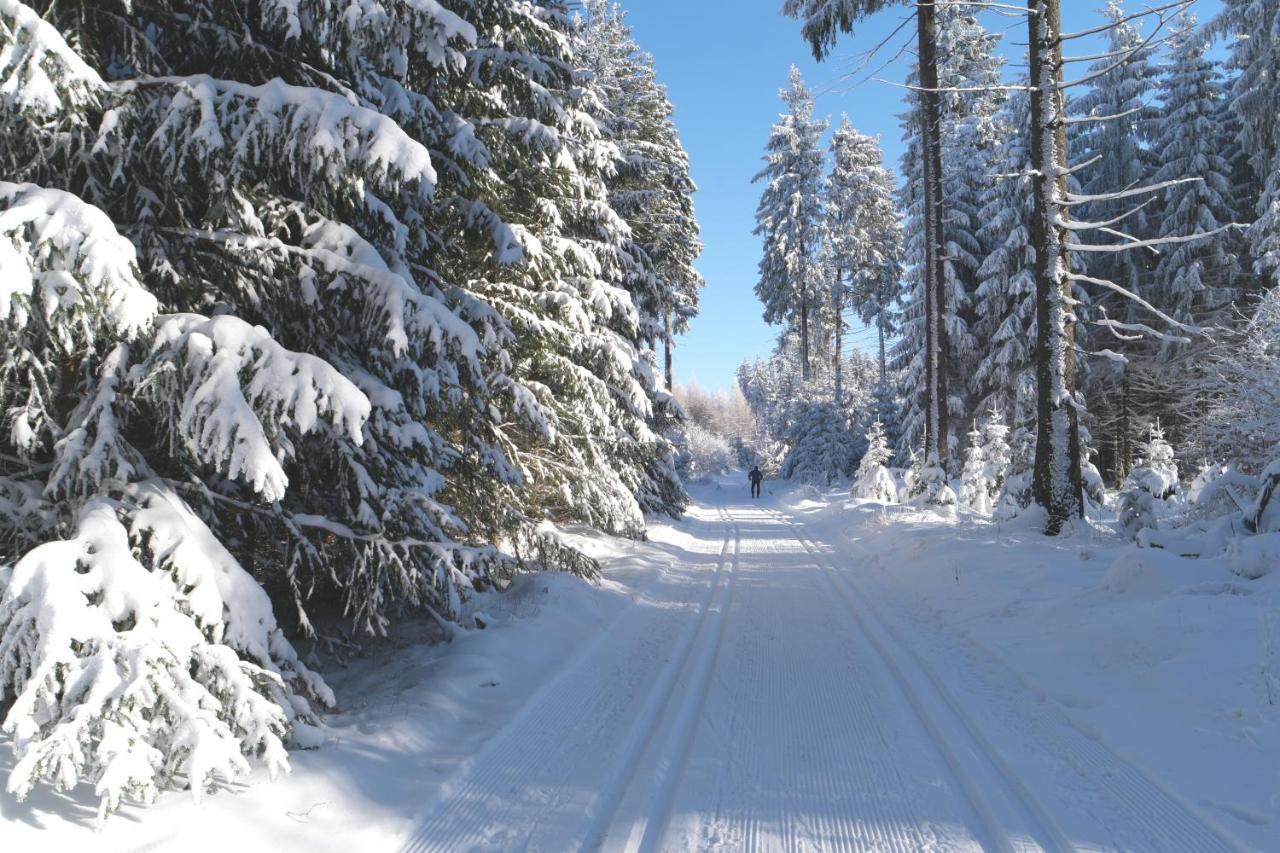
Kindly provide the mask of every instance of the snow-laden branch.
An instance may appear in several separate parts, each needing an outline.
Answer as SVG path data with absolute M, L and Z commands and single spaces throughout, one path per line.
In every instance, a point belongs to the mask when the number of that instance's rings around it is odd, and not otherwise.
M 31 8 L 17 0 L 0 0 L 0 101 L 14 105 L 21 112 L 30 111 L 44 116 L 77 109 L 85 105 L 83 101 L 104 90 L 105 85 L 98 73 L 84 62 L 66 42 L 61 33 Z
M 1141 204 L 1111 219 L 1099 222 L 1081 221 L 1056 217 L 1055 222 L 1058 226 L 1076 232 L 1105 229 L 1122 221 L 1140 211 L 1150 204 L 1154 199 L 1149 199 Z
M 1105 319 L 1088 321 L 1095 325 L 1108 328 L 1137 332 L 1141 334 L 1131 336 L 1115 335 L 1122 340 L 1134 341 L 1146 338 L 1152 338 L 1171 343 L 1182 344 L 1189 343 L 1191 339 L 1184 336 L 1172 335 L 1154 328 L 1146 324 L 1124 322 L 1103 318 Z
M 11 320 L 22 326 L 28 321 L 30 311 L 74 313 L 78 310 L 91 317 L 101 317 L 114 334 L 129 339 L 150 327 L 157 311 L 157 299 L 138 281 L 135 246 L 118 233 L 113 222 L 102 210 L 60 190 L 0 181 L 0 326 Z M 66 324 L 67 329 L 82 328 L 90 322 L 82 318 Z
M 1065 119 L 1065 123 L 1069 125 L 1111 121 L 1127 117 L 1142 112 L 1149 108 L 1144 104 L 1134 108 L 1119 113 L 1097 116 L 1093 115 L 1083 116 L 1073 116 Z
M 1170 10 L 1186 10 L 1195 0 L 1175 0 L 1177 1 L 1159 7 L 1149 8 L 1089 29 L 1061 34 L 1058 39 L 1063 42 L 1088 37 L 1109 31 L 1118 25 L 1134 20 L 1152 15 L 1157 15 Z
M 1165 245 L 1192 242 L 1208 238 L 1240 226 L 1236 224 L 1228 224 L 1212 230 L 1189 235 L 1171 236 L 1141 240 L 1119 232 L 1105 228 L 1101 230 L 1121 237 L 1129 242 L 1122 244 L 1090 244 L 1068 243 L 1065 247 L 1072 251 L 1091 253 L 1109 253 L 1122 252 L 1137 248 L 1147 248 Z
M 328 182 L 338 182 L 353 170 L 377 181 L 417 182 L 421 193 L 431 194 L 437 178 L 428 149 L 406 133 L 394 120 L 337 94 L 287 84 L 278 78 L 257 86 L 200 75 L 181 77 L 143 77 L 110 84 L 119 95 L 145 93 L 152 96 L 148 143 L 157 152 L 171 175 L 178 176 L 192 154 L 219 154 L 233 178 L 261 166 L 264 148 L 275 150 L 274 164 Z M 103 122 L 104 136 L 119 129 L 121 114 L 113 110 Z
M 127 799 L 149 803 L 162 787 L 183 778 L 197 799 L 214 784 L 233 780 L 249 771 L 248 756 L 258 756 L 272 775 L 289 768 L 283 739 L 316 721 L 305 696 L 331 705 L 334 697 L 325 683 L 302 664 L 274 620 L 266 594 L 177 496 L 155 482 L 145 482 L 124 490 L 119 499 L 94 498 L 80 510 L 73 537 L 37 546 L 0 575 L 0 689 L 15 697 L 1 728 L 13 738 L 17 761 L 8 779 L 8 791 L 22 799 L 42 780 L 63 791 L 86 779 L 100 799 L 100 818 Z
M 245 480 L 268 502 L 282 499 L 289 483 L 280 461 L 281 449 L 275 435 L 286 428 L 304 434 L 316 429 L 322 416 L 328 416 L 336 430 L 357 445 L 362 443 L 364 425 L 371 412 L 370 400 L 351 381 L 318 357 L 286 350 L 266 331 L 227 314 L 211 318 L 192 314 L 174 314 L 160 318 L 146 380 L 157 385 L 151 396 L 173 397 L 178 401 L 177 438 L 194 457 L 221 470 L 228 478 Z M 168 372 L 159 369 L 172 364 L 181 378 L 175 383 Z
M 1156 192 L 1177 185 L 1202 181 L 1200 177 L 1188 177 L 1108 193 L 1098 194 L 1079 194 L 1068 192 L 1066 196 L 1066 204 L 1075 205 L 1111 201 Z
M 1178 321 L 1156 307 L 1139 295 L 1113 282 L 1079 273 L 1069 273 L 1066 278 L 1073 281 L 1091 284 L 1105 288 L 1133 301 L 1154 314 L 1164 322 L 1171 326 L 1196 335 L 1207 336 L 1207 330 Z

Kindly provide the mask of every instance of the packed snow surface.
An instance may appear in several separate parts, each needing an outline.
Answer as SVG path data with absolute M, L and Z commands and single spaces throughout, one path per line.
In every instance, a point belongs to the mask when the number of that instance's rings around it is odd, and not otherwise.
M 1083 526 L 1059 539 L 1046 539 L 1027 525 L 997 526 L 973 517 L 861 502 L 811 489 L 750 501 L 744 476 L 734 475 L 696 490 L 698 502 L 683 522 L 653 528 L 649 543 L 573 535 L 607 567 L 598 587 L 562 574 L 521 577 L 507 593 L 478 596 L 468 618 L 483 624 L 442 645 L 407 634 L 332 676 L 339 706 L 321 749 L 292 755 L 293 774 L 273 784 L 262 778 L 194 805 L 186 794 L 168 794 L 150 810 L 127 809 L 93 835 L 94 797 L 87 789 L 60 796 L 39 790 L 24 804 L 0 795 L 0 849 L 393 851 L 536 850 L 1218 851 L 1280 849 L 1280 746 L 1275 575 L 1246 581 L 1224 563 L 1135 548 L 1108 531 Z

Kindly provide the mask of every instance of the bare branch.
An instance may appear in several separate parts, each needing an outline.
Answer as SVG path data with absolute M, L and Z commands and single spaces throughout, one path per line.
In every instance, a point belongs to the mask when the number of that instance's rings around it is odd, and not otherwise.
M 1120 222 L 1149 205 L 1155 199 L 1149 199 L 1141 204 L 1118 216 L 1106 221 L 1094 222 L 1056 219 L 1055 221 L 1058 226 L 1077 232 L 1095 230 L 1109 227 Z
M 1033 87 L 1018 85 L 1001 85 L 974 87 L 947 87 L 929 88 L 886 80 L 882 78 L 872 78 L 877 82 L 918 92 L 949 93 L 963 93 L 1001 91 L 1034 91 Z
M 1158 191 L 1169 187 L 1204 180 L 1198 177 L 1192 177 L 1172 180 L 1151 185 L 1102 194 L 1081 194 L 1067 193 L 1065 202 L 1069 205 L 1075 205 L 1103 201 L 1111 201 Z
M 1206 330 L 1180 322 L 1160 310 L 1137 294 L 1111 281 L 1097 278 L 1078 273 L 1067 273 L 1067 278 L 1072 281 L 1093 284 L 1110 290 L 1131 300 L 1150 311 L 1167 324 L 1192 334 L 1203 336 L 1207 334 Z
M 1194 0 L 1175 0 L 1177 1 L 1160 7 L 1151 8 L 1132 14 L 1113 22 L 1086 30 L 1059 35 L 1061 41 L 1068 41 L 1087 37 L 1108 31 L 1116 25 L 1140 18 L 1174 9 L 1182 10 L 1191 6 Z
M 1136 248 L 1144 248 L 1197 241 L 1207 238 L 1234 228 L 1242 227 L 1237 224 L 1231 223 L 1210 231 L 1190 235 L 1174 236 L 1144 240 L 1137 240 L 1125 245 L 1094 245 L 1069 243 L 1065 245 L 1069 250 L 1090 253 L 1113 253 L 1126 251 Z M 1118 235 L 1124 237 L 1128 235 Z
M 1082 116 L 1070 117 L 1066 119 L 1066 124 L 1079 124 L 1117 120 L 1138 113 L 1147 108 L 1146 104 L 1120 113 L 1102 116 Z

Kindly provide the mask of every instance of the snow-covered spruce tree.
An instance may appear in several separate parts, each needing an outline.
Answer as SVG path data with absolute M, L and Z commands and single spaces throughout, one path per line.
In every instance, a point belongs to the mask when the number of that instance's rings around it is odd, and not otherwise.
M 930 454 L 924 457 L 919 469 L 910 486 L 910 494 L 913 500 L 926 506 L 941 507 L 956 506 L 957 496 L 950 486 L 946 472 L 935 455 Z
M 1131 471 L 1116 499 L 1116 514 L 1121 531 L 1131 538 L 1135 538 L 1143 528 L 1156 528 L 1159 521 L 1167 512 L 1165 508 L 1167 501 L 1177 495 L 1179 489 L 1178 470 L 1173 449 L 1165 439 L 1164 433 L 1157 420 L 1150 428 L 1148 439 L 1140 447 L 1141 458 L 1138 465 Z
M 473 194 L 513 229 L 520 256 L 506 265 L 493 265 L 483 245 L 472 258 L 467 287 L 495 308 L 513 329 L 509 375 L 530 392 L 521 402 L 543 416 L 534 427 L 510 429 L 506 435 L 527 486 L 518 497 L 521 513 L 589 523 L 605 530 L 637 535 L 643 532 L 643 512 L 679 512 L 686 499 L 675 470 L 673 447 L 654 425 L 662 420 L 655 407 L 673 405 L 651 355 L 643 348 L 639 314 L 627 288 L 628 275 L 643 262 L 628 225 L 609 204 L 606 179 L 618 162 L 618 147 L 603 137 L 595 116 L 604 113 L 587 71 L 576 68 L 574 27 L 562 3 L 514 4 L 500 0 L 471 3 L 469 16 L 480 36 L 466 58 L 465 78 L 475 85 L 462 89 L 457 112 L 470 117 L 488 154 L 487 170 L 472 181 Z
M 1017 423 L 1028 422 L 1033 412 L 1034 389 L 1033 364 L 1035 305 L 1034 255 L 1030 245 L 1030 228 L 1033 209 L 1027 145 L 1029 99 L 1025 93 L 1015 92 L 1005 103 L 995 120 L 1001 132 L 989 163 L 992 179 L 988 183 L 981 199 L 979 239 L 988 250 L 977 272 L 975 336 L 984 343 L 981 357 L 969 380 L 972 395 L 983 411 L 1022 412 L 1013 418 Z
M 893 179 L 883 162 L 883 153 L 877 141 L 857 131 L 845 115 L 831 140 L 831 174 L 827 184 L 827 226 L 838 287 L 848 289 L 850 307 L 862 321 L 878 330 L 880 382 L 887 386 L 886 343 L 893 330 L 893 305 L 899 296 L 902 246 L 902 226 L 894 201 Z
M 1159 237 L 1213 232 L 1215 236 L 1198 241 L 1176 244 L 1160 255 L 1154 271 L 1152 300 L 1177 320 L 1205 324 L 1215 319 L 1239 297 L 1243 280 L 1240 259 L 1246 251 L 1237 231 L 1222 231 L 1222 226 L 1232 222 L 1235 215 L 1229 153 L 1231 149 L 1230 128 L 1220 125 L 1225 89 L 1218 67 L 1207 55 L 1207 45 L 1202 36 L 1194 31 L 1195 18 L 1187 15 L 1177 22 L 1178 30 L 1170 37 L 1168 65 L 1163 70 L 1160 88 L 1161 111 L 1153 125 L 1152 146 L 1159 166 L 1154 179 L 1159 182 L 1194 177 L 1201 180 L 1168 187 L 1163 196 L 1156 232 Z
M 997 504 L 1010 468 L 1013 454 L 1009 442 L 1010 429 L 999 410 L 993 410 L 987 413 L 982 429 L 982 453 L 985 466 L 984 478 L 988 492 L 987 499 L 989 509 L 993 509 Z
M 663 368 L 667 387 L 672 388 L 674 336 L 687 331 L 689 322 L 697 313 L 703 279 L 693 265 L 701 250 L 700 233 L 693 206 L 694 184 L 687 155 L 673 121 L 673 108 L 662 85 L 657 82 L 652 56 L 642 52 L 635 43 L 620 6 L 607 0 L 588 0 L 578 56 L 589 72 L 605 113 L 601 121 L 609 139 L 619 148 L 620 160 L 608 181 L 610 202 L 631 227 L 632 238 L 641 250 L 652 285 L 632 294 L 641 315 L 641 332 L 651 343 L 660 340 L 663 348 Z
M 1000 86 L 1001 62 L 993 53 L 997 39 L 985 31 L 964 4 L 938 3 L 938 72 L 940 85 L 943 194 L 946 204 L 943 231 L 941 318 L 946 342 L 947 436 L 947 459 L 958 464 L 960 443 L 955 428 L 976 416 L 969 385 L 981 355 L 973 330 L 977 308 L 974 298 L 984 251 L 979 235 L 982 192 L 991 180 L 991 156 L 998 137 L 995 113 L 1004 95 Z M 906 148 L 902 160 L 903 184 L 899 201 L 908 218 L 907 241 L 908 287 L 905 294 L 902 335 L 895 349 L 895 364 L 903 369 L 904 393 L 908 407 L 905 441 L 914 442 L 923 424 L 928 374 L 923 335 L 927 330 L 924 281 L 927 273 L 924 230 L 919 225 L 925 213 L 921 132 L 915 110 L 901 116 Z
M 802 483 L 825 486 L 850 475 L 854 467 L 855 451 L 851 434 L 840 410 L 831 401 L 804 401 L 796 406 L 793 422 L 786 438 L 790 449 L 782 465 L 780 476 Z
M 1157 71 L 1139 22 L 1129 20 L 1121 0 L 1110 0 L 1103 11 L 1107 29 L 1107 55 L 1087 67 L 1088 88 L 1070 101 L 1069 111 L 1081 120 L 1070 125 L 1069 145 L 1082 195 L 1107 196 L 1117 190 L 1150 184 L 1158 166 L 1157 153 L 1149 144 L 1156 132 L 1158 112 L 1148 99 L 1156 85 Z M 1143 240 L 1154 235 L 1158 218 L 1152 215 L 1156 199 L 1145 205 L 1134 205 L 1131 199 L 1107 197 L 1080 204 L 1072 213 L 1077 220 L 1109 223 L 1131 237 Z M 1087 256 L 1087 272 L 1094 277 L 1109 280 L 1135 294 L 1150 295 L 1149 279 L 1157 254 L 1147 251 L 1097 253 Z M 1118 293 L 1104 294 L 1092 308 L 1106 316 L 1129 323 L 1138 321 L 1138 305 Z M 1089 231 L 1082 233 L 1083 242 L 1100 242 L 1110 239 L 1105 232 Z M 1123 349 L 1125 341 L 1112 341 L 1109 345 Z
M 819 255 L 825 235 L 823 207 L 825 153 L 821 144 L 828 122 L 814 117 L 814 98 L 804 84 L 798 68 L 792 67 L 788 87 L 779 94 L 788 109 L 772 128 L 764 156 L 765 166 L 753 179 L 764 186 L 756 214 L 756 234 L 762 238 L 764 245 L 755 292 L 764 306 L 764 320 L 770 324 L 782 324 L 797 332 L 803 380 L 808 381 L 813 370 L 812 355 L 819 332 L 819 313 L 827 304 L 828 287 L 820 274 Z
M 937 9 L 943 118 L 942 129 L 943 195 L 945 202 L 943 267 L 945 279 L 944 319 L 946 323 L 949 421 L 953 426 L 952 441 L 959 441 L 958 428 L 975 420 L 984 408 L 974 398 L 971 380 L 982 357 L 982 349 L 975 333 L 979 308 L 976 297 L 986 247 L 982 240 L 982 207 L 984 193 L 993 180 L 992 156 L 1004 132 L 995 119 L 1005 97 L 1002 83 L 1003 60 L 994 53 L 1000 37 L 987 32 L 976 18 L 976 10 L 963 3 L 941 3 Z
M 958 497 L 959 503 L 983 514 L 989 514 L 991 510 L 991 484 L 988 480 L 989 469 L 985 454 L 983 433 L 975 422 L 969 434 L 969 439 Z
M 1273 283 L 1280 283 L 1280 136 L 1276 131 L 1277 116 L 1280 112 L 1280 87 L 1277 83 L 1276 67 L 1280 67 L 1280 0 L 1224 0 L 1222 8 L 1208 26 L 1209 34 L 1224 38 L 1229 50 L 1228 67 L 1234 74 L 1230 86 L 1230 107 L 1238 121 L 1239 141 L 1254 174 L 1261 177 L 1262 190 L 1253 212 L 1255 218 L 1247 232 L 1256 271 L 1269 277 Z
M 1005 477 L 997 498 L 993 512 L 993 520 L 998 522 L 1009 521 L 1017 517 L 1034 502 L 1033 489 L 1033 477 L 1035 454 L 1035 429 L 1034 425 L 1014 427 L 1011 431 L 1008 446 L 1008 460 Z
M 266 513 L 235 495 L 188 487 L 220 526 L 243 533 L 247 556 L 276 595 L 293 594 L 304 625 L 306 607 L 334 600 L 363 631 L 378 632 L 407 604 L 451 613 L 467 589 L 511 568 L 491 544 L 511 528 L 500 496 L 519 478 L 500 436 L 504 399 L 522 396 L 503 368 L 509 332 L 498 314 L 456 285 L 471 271 L 442 252 L 448 234 L 483 245 L 486 258 L 511 259 L 520 249 L 510 228 L 458 198 L 468 174 L 485 169 L 488 153 L 453 105 L 461 101 L 462 65 L 475 37 L 473 26 L 447 10 L 394 2 L 351 15 L 327 1 L 295 4 L 134 4 L 134 17 L 92 14 L 83 24 L 115 35 L 102 45 L 103 63 L 111 63 L 115 43 L 133 46 L 115 89 L 139 105 L 116 119 L 103 144 L 131 160 L 129 170 L 100 171 L 101 198 L 132 230 L 144 271 L 166 303 L 189 310 L 213 307 L 267 327 L 284 345 L 322 356 L 363 388 L 375 405 L 364 445 L 357 450 L 306 446 L 306 463 L 286 470 L 294 489 Z M 507 400 L 515 420 L 539 418 Z M 259 30 L 252 41 L 241 37 L 246 19 Z M 283 542 L 278 553 L 251 542 Z
M 0 407 L 6 416 L 0 471 L 0 690 L 17 759 L 6 786 L 21 797 L 43 782 L 65 789 L 86 780 L 96 788 L 104 815 L 126 798 L 147 801 L 166 785 L 183 784 L 196 794 L 246 771 L 248 758 L 260 757 L 273 773 L 288 766 L 283 745 L 291 733 L 305 741 L 315 702 L 332 703 L 329 688 L 301 663 L 272 614 L 271 603 L 244 563 L 244 549 L 185 498 L 186 483 L 210 483 L 262 506 L 285 499 L 293 487 L 286 471 L 304 445 L 358 451 L 373 409 L 367 396 L 328 362 L 284 347 L 265 330 L 226 313 L 210 316 L 170 309 L 141 279 L 138 251 L 104 209 L 88 203 L 98 170 L 130 173 L 136 161 L 114 150 L 105 136 L 149 110 L 132 87 L 112 85 L 31 7 L 11 2 L 0 8 L 0 50 L 7 84 L 0 93 L 0 123 L 44 154 L 16 164 L 15 177 L 42 183 L 0 183 L 0 342 Z M 377 137 L 357 116 L 350 133 L 353 170 L 374 176 L 392 164 L 370 165 Z M 204 145 L 219 128 L 214 114 L 204 121 Z M 105 128 L 96 143 L 86 128 Z
M 897 502 L 897 486 L 893 477 L 887 469 L 886 464 L 892 460 L 894 454 L 889 445 L 882 425 L 877 417 L 866 433 L 867 448 L 863 455 L 856 472 L 852 494 L 852 498 L 868 500 L 889 504 Z
M 917 4 L 913 15 L 916 25 L 918 91 L 914 94 L 913 114 L 919 127 L 920 190 L 918 215 L 923 237 L 919 261 L 923 271 L 917 284 L 921 298 L 918 303 L 921 347 L 898 359 L 908 376 L 920 375 L 925 401 L 917 413 L 918 427 L 909 416 L 903 433 L 909 436 L 914 426 L 921 435 L 926 452 L 945 460 L 948 450 L 947 339 L 942 317 L 945 301 L 943 211 L 942 114 L 939 77 L 938 3 Z M 783 14 L 803 21 L 803 33 L 818 61 L 828 56 L 841 33 L 850 33 L 857 22 L 904 0 L 784 0 Z

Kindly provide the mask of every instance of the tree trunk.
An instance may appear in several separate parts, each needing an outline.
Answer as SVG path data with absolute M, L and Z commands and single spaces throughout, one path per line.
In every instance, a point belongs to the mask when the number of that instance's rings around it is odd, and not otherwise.
M 1117 466 L 1117 487 L 1121 487 L 1132 467 L 1132 453 L 1131 394 L 1131 385 L 1128 369 L 1122 373 L 1121 386 L 1121 411 L 1119 421 L 1119 436 Z
M 886 341 L 885 322 L 882 314 L 877 320 L 879 351 L 879 375 L 880 383 L 883 388 L 887 383 L 887 362 Z
M 674 390 L 673 373 L 673 326 L 670 307 L 663 310 L 663 318 L 664 328 L 663 332 L 664 352 L 664 373 L 667 390 Z
M 810 372 L 809 307 L 807 298 L 802 297 L 801 310 L 801 344 L 802 378 L 805 383 L 810 382 Z
M 945 278 L 943 270 L 943 206 L 941 140 L 941 99 L 938 91 L 937 42 L 935 6 L 932 2 L 917 5 L 918 54 L 921 91 L 918 105 L 923 155 L 923 191 L 925 238 L 925 311 L 926 345 L 925 457 L 934 454 L 939 463 L 945 465 L 947 450 L 947 347 L 945 323 Z
M 834 348 L 834 399 L 837 410 L 843 414 L 842 352 L 843 340 L 843 298 L 844 290 L 842 277 L 838 274 L 836 280 L 833 296 L 835 317 Z
M 1075 326 L 1065 229 L 1060 223 L 1067 219 L 1066 120 L 1062 90 L 1062 59 L 1059 0 L 1028 0 L 1029 46 L 1032 97 L 1031 134 L 1035 212 L 1031 236 L 1036 258 L 1036 320 L 1037 441 L 1033 479 L 1034 500 L 1047 512 L 1046 534 L 1057 535 L 1071 518 L 1083 514 L 1083 485 L 1081 476 L 1078 413 L 1075 406 Z

